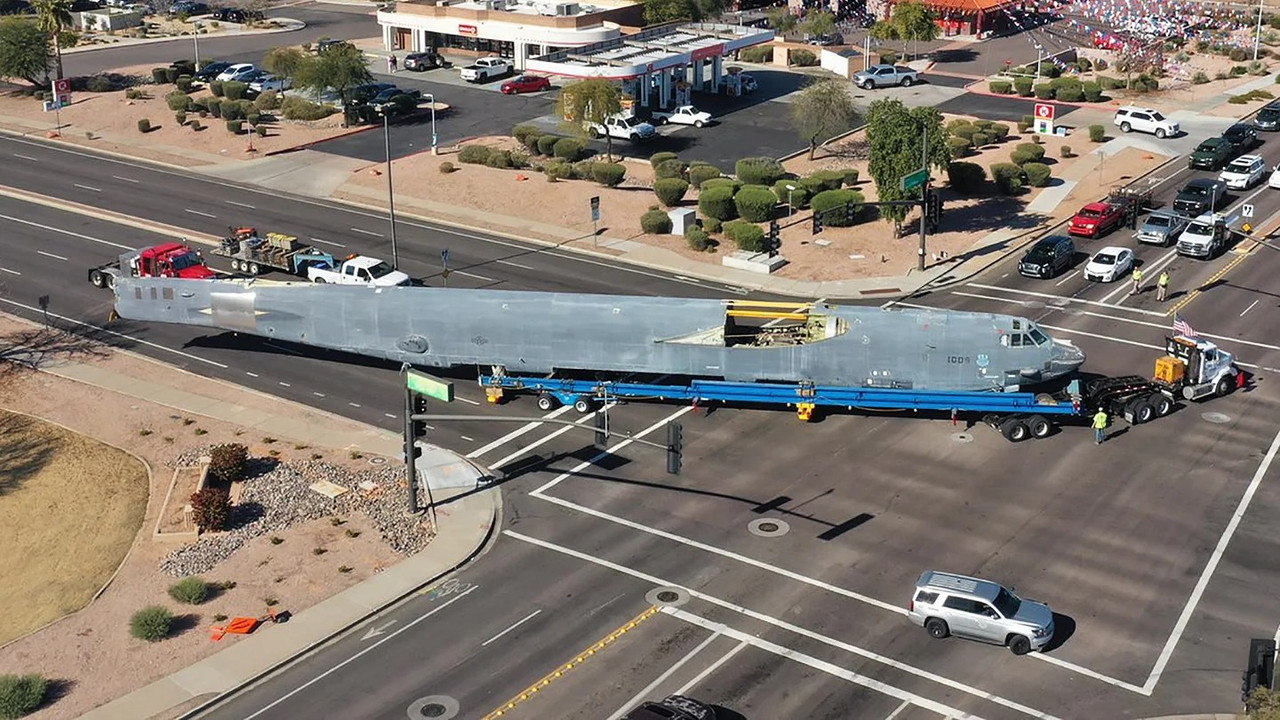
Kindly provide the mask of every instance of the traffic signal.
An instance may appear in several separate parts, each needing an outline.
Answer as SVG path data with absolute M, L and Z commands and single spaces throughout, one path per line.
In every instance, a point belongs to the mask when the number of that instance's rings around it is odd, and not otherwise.
M 780 249 L 780 227 L 777 220 L 771 220 L 770 222 L 768 234 L 765 241 L 765 249 L 768 253 L 770 257 L 776 256 Z
M 852 201 L 850 201 L 845 204 L 845 214 L 846 226 L 851 226 L 856 223 L 857 205 Z
M 812 217 L 812 229 L 811 234 L 816 235 L 822 232 L 823 228 L 822 213 L 816 210 L 815 210 Z
M 681 469 L 682 457 L 682 424 L 673 421 L 668 423 L 667 428 L 668 433 L 667 454 L 667 471 L 669 474 L 678 475 Z
M 1271 688 L 1273 683 L 1274 663 L 1276 648 L 1276 642 L 1271 639 L 1251 639 L 1248 664 L 1242 678 L 1242 701 L 1247 702 L 1249 694 L 1258 687 Z
M 607 418 L 606 410 L 602 409 L 595 413 L 594 418 L 594 425 L 596 430 L 594 442 L 596 446 L 603 448 L 607 447 L 608 443 Z
M 426 414 L 428 397 L 415 393 L 413 395 L 413 410 L 412 414 L 416 415 L 421 414 Z M 412 436 L 415 438 L 421 438 L 426 436 L 426 422 L 421 420 L 411 420 L 412 430 Z

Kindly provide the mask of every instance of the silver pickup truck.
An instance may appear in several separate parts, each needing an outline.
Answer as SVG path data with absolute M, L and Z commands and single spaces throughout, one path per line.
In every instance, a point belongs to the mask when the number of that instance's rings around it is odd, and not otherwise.
M 908 87 L 919 81 L 918 72 L 908 67 L 889 65 L 873 65 L 863 71 L 856 73 L 853 78 L 853 82 L 862 89 L 871 89 L 881 87 L 896 86 Z

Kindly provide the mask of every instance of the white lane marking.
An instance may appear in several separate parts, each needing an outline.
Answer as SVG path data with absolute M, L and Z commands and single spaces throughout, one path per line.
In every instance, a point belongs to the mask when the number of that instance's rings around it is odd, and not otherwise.
M 80 326 L 97 330 L 119 338 L 124 338 L 140 344 L 224 369 L 229 367 L 224 364 L 203 358 L 125 334 L 113 331 L 106 328 L 72 318 L 50 313 L 46 314 L 51 317 Z M 30 311 L 45 313 L 41 309 L 3 298 L 0 298 L 1 302 Z M 20 274 L 13 271 L 5 271 Z
M 1079 270 L 1073 270 L 1072 272 L 1063 278 L 1054 285 L 1056 286 L 1060 286 L 1081 273 Z
M 629 438 L 622 441 L 612 448 L 601 452 L 586 461 L 582 462 L 567 472 L 561 474 L 529 494 L 553 502 L 561 502 L 557 499 L 542 494 L 557 485 L 565 479 L 590 466 L 598 461 L 631 444 L 637 439 L 641 438 L 665 426 L 669 422 L 693 410 L 692 406 L 679 408 L 680 409 Z M 581 424 L 594 417 L 596 413 L 589 413 L 576 424 Z M 561 429 L 567 431 L 571 428 L 567 426 Z
M 557 430 L 540 439 L 521 448 L 492 464 L 492 467 L 499 468 L 516 459 L 526 454 L 530 451 L 564 434 L 572 431 L 574 427 L 568 426 L 560 426 Z M 580 426 L 592 420 L 596 413 L 588 413 L 574 423 Z
M 101 189 L 94 187 L 81 184 L 74 184 L 74 187 L 94 192 L 102 192 Z
M 256 209 L 256 206 L 236 201 L 226 200 L 225 202 L 230 205 L 232 205 L 249 209 Z
M 34 162 L 40 162 L 38 159 L 30 156 L 17 153 L 13 153 L 13 156 L 19 158 Z
M 130 246 L 103 240 L 72 231 L 26 220 L 21 218 L 0 214 L 0 219 L 11 221 L 48 231 L 62 234 L 124 250 L 133 250 L 134 248 Z
M 675 275 L 674 277 L 679 280 L 690 283 L 696 284 L 700 284 L 701 281 L 695 278 L 690 277 L 682 275 Z
M 113 179 L 136 184 L 141 181 L 134 179 L 120 176 L 116 175 L 112 175 Z
M 352 230 L 351 231 L 367 235 L 381 238 L 384 237 L 381 233 L 372 232 L 372 231 L 363 230 L 359 228 L 352 227 L 348 229 Z
M 14 275 L 20 276 L 22 273 L 18 271 L 3 267 L 0 267 L 0 271 L 2 271 Z
M 510 261 L 504 260 L 496 260 L 495 263 L 516 267 L 521 269 L 533 271 L 534 269 L 533 267 Z
M 464 435 L 460 435 L 459 437 L 464 440 L 470 442 L 475 442 L 474 438 Z
M 496 282 L 496 279 L 491 278 L 473 273 L 468 272 L 458 270 L 460 271 L 451 271 L 455 274 L 469 277 L 489 282 Z
M 1040 323 L 1038 323 L 1040 327 L 1063 332 L 1091 337 L 1097 339 L 1120 343 L 1155 350 L 1163 352 L 1165 348 L 1161 345 L 1157 345 L 1130 340 L 1122 338 L 1101 335 L 1084 331 Z M 1258 368 L 1258 364 L 1247 363 L 1237 360 L 1235 364 L 1242 367 Z
M 1260 302 L 1260 300 L 1256 300 L 1245 309 L 1245 310 L 1240 313 L 1239 317 L 1242 317 Z
M 1277 432 L 1266 455 L 1259 466 L 1217 544 L 1163 649 L 1143 688 L 1147 695 L 1151 694 L 1159 680 L 1179 641 L 1231 540 L 1238 528 L 1256 492 L 1280 449 L 1280 432 Z
M 629 700 L 622 707 L 607 718 L 607 720 L 619 720 L 633 708 L 646 699 L 664 682 L 713 642 L 721 636 L 719 632 L 713 631 L 710 635 L 688 653 L 673 664 L 657 678 Z
M 902 699 L 905 704 L 917 703 L 922 707 L 947 717 L 979 720 L 979 716 L 971 714 L 873 679 L 785 646 L 762 639 L 720 623 L 711 621 L 678 608 L 664 608 L 663 612 L 695 625 L 720 632 L 728 637 L 741 641 L 724 659 L 730 657 L 746 645 L 783 657 L 897 699 Z M 692 687 L 693 683 L 676 692 L 684 695 Z
M 1256 197 L 1264 192 L 1268 191 L 1268 185 L 1264 185 L 1250 195 L 1233 204 L 1236 210 L 1229 214 L 1227 220 L 1228 224 L 1233 223 L 1239 218 L 1238 212 L 1242 209 L 1243 205 L 1248 204 Z
M 246 371 L 246 375 L 256 378 L 260 377 L 259 374 L 252 372 Z
M 291 384 L 286 382 L 280 381 L 278 381 L 278 384 L 284 387 L 291 387 Z
M 208 213 L 201 211 L 190 209 L 184 209 L 184 212 L 215 219 L 216 215 Z
M 326 397 L 326 394 L 321 392 L 313 391 L 313 393 L 312 394 L 316 396 L 321 398 Z
M 37 254 L 59 260 L 67 262 L 68 258 L 58 255 L 46 252 L 41 250 L 37 250 Z
M 1166 313 L 1141 309 L 1124 307 L 1097 301 L 1011 288 L 973 283 L 964 286 L 974 288 L 1026 295 L 1043 298 L 1101 306 L 1116 309 L 1121 309 L 1131 312 L 1164 317 Z
M 455 397 L 456 400 L 476 406 L 482 405 L 481 403 L 467 398 L 461 397 Z
M 486 646 L 492 643 L 518 627 L 522 624 L 531 619 L 540 613 L 542 609 L 537 609 L 531 613 L 495 635 L 481 644 L 482 647 Z
M 901 704 L 886 717 L 885 720 L 893 720 L 900 715 L 902 711 L 911 706 L 911 700 L 904 700 Z
M 310 237 L 311 241 L 322 244 L 338 247 L 346 247 L 344 244 L 313 237 Z
M 540 422 L 530 422 L 482 447 L 472 451 L 465 456 L 469 459 L 475 459 L 517 438 L 542 425 Z M 562 406 L 543 416 L 546 419 L 554 419 L 570 410 L 572 406 Z
M 985 691 L 907 664 L 753 610 L 691 588 L 683 588 L 693 597 L 775 627 L 899 670 L 904 672 L 983 699 L 1043 720 L 1058 720 L 1052 716 Z M 676 583 L 585 553 L 547 541 L 531 537 L 509 529 L 504 529 L 504 535 L 637 578 L 662 587 L 671 587 Z M 741 636 L 745 634 L 718 624 L 715 628 L 725 635 Z M 709 622 L 698 618 L 696 622 Z
M 742 634 L 735 638 L 739 640 L 739 644 L 730 649 L 726 654 L 716 660 L 701 672 L 678 689 L 675 694 L 684 695 L 699 684 L 750 644 L 747 639 L 743 639 Z
M 360 408 L 361 406 L 362 405 L 352 402 L 348 402 L 348 406 L 355 408 Z
M 471 592 L 477 588 L 473 585 L 466 590 L 445 602 L 433 608 L 424 614 L 383 638 L 305 683 L 263 707 L 256 712 L 246 717 L 245 720 L 251 720 L 262 715 L 271 709 L 345 666 L 351 663 L 419 623 L 467 596 Z
M 392 419 L 396 419 L 397 417 L 396 415 L 389 413 L 384 413 L 384 416 Z

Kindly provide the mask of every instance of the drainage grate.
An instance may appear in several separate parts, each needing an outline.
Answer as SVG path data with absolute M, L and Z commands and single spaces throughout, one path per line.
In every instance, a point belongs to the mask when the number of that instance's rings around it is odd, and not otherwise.
M 670 586 L 656 588 L 648 592 L 645 597 L 647 602 L 656 606 L 676 607 L 687 603 L 690 599 L 690 595 L 687 590 L 678 587 Z
M 421 698 L 412 703 L 407 710 L 407 717 L 411 720 L 451 720 L 458 716 L 460 708 L 458 701 L 451 697 L 440 695 L 434 695 Z
M 789 530 L 789 524 L 781 519 L 773 518 L 762 518 L 754 520 L 749 523 L 747 528 L 750 533 L 760 537 L 774 537 L 785 535 Z

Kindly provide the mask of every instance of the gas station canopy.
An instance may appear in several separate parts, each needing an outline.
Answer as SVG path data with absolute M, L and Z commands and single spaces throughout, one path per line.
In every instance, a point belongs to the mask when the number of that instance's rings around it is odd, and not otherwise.
M 631 79 L 722 57 L 744 48 L 770 42 L 775 38 L 772 30 L 745 26 L 710 23 L 688 23 L 647 29 L 638 33 L 579 47 L 566 49 L 527 59 L 526 71 L 581 78 Z

